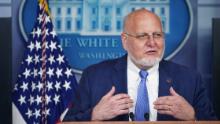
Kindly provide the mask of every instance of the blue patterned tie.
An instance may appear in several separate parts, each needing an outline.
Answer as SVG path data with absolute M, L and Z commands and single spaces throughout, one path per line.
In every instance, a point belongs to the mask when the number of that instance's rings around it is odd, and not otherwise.
M 144 117 L 147 112 L 149 115 L 149 106 L 148 93 L 146 85 L 146 80 L 148 75 L 147 71 L 142 70 L 139 72 L 140 78 L 141 76 L 141 81 L 138 87 L 138 91 L 136 104 L 135 109 L 135 121 L 145 121 L 145 117 Z

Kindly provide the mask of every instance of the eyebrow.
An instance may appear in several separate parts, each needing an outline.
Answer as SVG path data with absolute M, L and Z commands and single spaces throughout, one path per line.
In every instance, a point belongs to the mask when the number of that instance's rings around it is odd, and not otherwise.
M 149 33 L 145 32 L 135 33 L 137 35 L 144 35 L 148 34 L 149 36 L 149 34 L 158 33 L 162 33 L 162 31 L 158 31 Z

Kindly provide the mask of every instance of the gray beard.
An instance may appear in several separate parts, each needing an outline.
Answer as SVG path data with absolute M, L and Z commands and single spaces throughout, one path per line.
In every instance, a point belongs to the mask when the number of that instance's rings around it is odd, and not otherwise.
M 144 58 L 136 61 L 136 63 L 144 67 L 151 67 L 157 64 L 161 61 L 161 58 L 157 57 L 158 58 Z
M 129 53 L 127 54 L 132 58 L 130 59 L 134 61 L 134 63 L 135 63 L 142 66 L 147 68 L 150 67 L 155 66 L 153 65 L 159 64 L 159 63 L 162 59 L 163 58 L 165 49 L 164 49 L 161 56 L 159 57 L 153 58 L 153 57 L 138 59 L 140 60 L 134 59 L 136 58 Z

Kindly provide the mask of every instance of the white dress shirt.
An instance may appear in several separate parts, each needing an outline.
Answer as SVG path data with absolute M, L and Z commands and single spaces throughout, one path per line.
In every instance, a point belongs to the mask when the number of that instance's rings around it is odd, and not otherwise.
M 158 98 L 158 94 L 159 78 L 159 74 L 158 67 L 159 69 L 159 64 L 157 64 L 151 68 L 148 71 L 147 69 L 148 74 L 146 82 L 147 90 L 148 90 L 149 108 L 150 109 L 149 118 L 150 121 L 156 121 L 157 119 L 157 110 L 155 109 L 154 108 L 153 102 Z M 130 112 L 133 112 L 135 115 L 135 108 L 137 96 L 137 92 L 138 86 L 141 80 L 140 76 L 139 75 L 140 69 L 131 61 L 130 57 L 127 57 L 127 82 L 128 94 L 134 102 L 134 106 L 131 108 L 130 107 Z M 130 120 L 131 122 L 131 119 Z

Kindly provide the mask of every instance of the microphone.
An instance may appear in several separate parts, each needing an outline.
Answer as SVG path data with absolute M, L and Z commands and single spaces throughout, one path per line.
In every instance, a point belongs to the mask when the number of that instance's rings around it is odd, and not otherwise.
M 145 113 L 144 115 L 145 121 L 149 121 L 149 113 Z
M 131 112 L 129 114 L 130 119 L 133 121 L 134 121 L 134 114 L 135 113 Z

